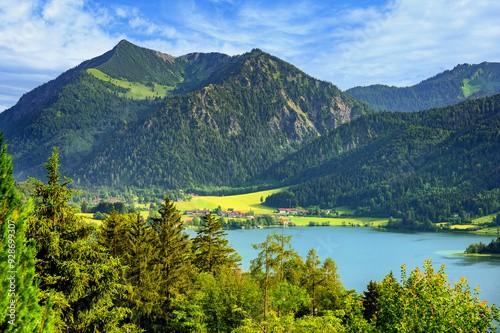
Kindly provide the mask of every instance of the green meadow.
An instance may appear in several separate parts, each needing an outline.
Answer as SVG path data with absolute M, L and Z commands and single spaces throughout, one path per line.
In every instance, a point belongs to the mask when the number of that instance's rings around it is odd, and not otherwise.
M 275 189 L 273 190 L 263 191 L 245 194 L 228 196 L 194 196 L 188 201 L 176 202 L 177 209 L 181 211 L 197 209 L 205 209 L 212 210 L 217 208 L 220 206 L 222 210 L 232 209 L 236 211 L 240 211 L 247 212 L 252 211 L 256 214 L 261 215 L 274 213 L 276 209 L 266 206 L 261 203 L 261 197 L 263 202 L 266 197 L 282 190 L 283 189 Z
M 136 82 L 132 82 L 125 80 L 116 79 L 111 77 L 97 69 L 92 68 L 87 70 L 88 73 L 101 80 L 107 82 L 109 82 L 118 87 L 124 88 L 129 91 L 126 93 L 119 93 L 120 96 L 132 99 L 161 98 L 169 95 L 169 93 L 174 87 L 161 85 L 154 83 L 149 86 Z

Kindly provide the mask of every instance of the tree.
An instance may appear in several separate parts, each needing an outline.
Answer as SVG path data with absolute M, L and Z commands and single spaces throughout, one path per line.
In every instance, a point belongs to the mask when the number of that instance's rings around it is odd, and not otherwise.
M 330 258 L 326 259 L 321 267 L 321 262 L 314 249 L 310 249 L 305 263 L 303 268 L 302 285 L 305 287 L 311 297 L 312 316 L 316 316 L 318 313 L 318 309 L 325 311 L 330 311 L 337 310 L 343 307 L 345 292 L 337 273 L 337 268 L 335 262 Z
M 161 310 L 157 315 L 157 319 L 155 323 L 157 329 L 167 329 L 172 315 L 172 301 L 177 294 L 181 293 L 188 287 L 189 279 L 193 274 L 192 258 L 191 251 L 191 242 L 188 235 L 183 231 L 184 227 L 181 220 L 181 215 L 167 195 L 158 212 L 160 217 L 156 218 L 152 218 L 151 226 L 155 233 L 155 240 L 158 251 L 158 256 L 155 264 L 159 270 L 159 278 L 158 282 L 159 294 L 159 301 Z
M 367 287 L 367 291 L 364 291 L 362 300 L 363 304 L 363 315 L 365 319 L 369 321 L 376 320 L 377 316 L 380 311 L 380 307 L 377 302 L 380 295 L 380 285 L 376 282 L 370 281 Z
M 226 233 L 222 229 L 221 222 L 210 213 L 202 217 L 202 222 L 197 232 L 197 236 L 193 241 L 193 251 L 194 255 L 193 264 L 198 268 L 200 272 L 208 272 L 214 274 L 223 266 L 228 266 L 233 267 L 237 265 L 238 258 L 235 258 L 235 250 L 228 246 L 228 242 L 225 238 Z
M 493 305 L 488 307 L 485 302 L 479 301 L 477 296 L 479 289 L 472 291 L 464 278 L 452 286 L 447 283 L 443 265 L 436 274 L 430 260 L 426 260 L 422 272 L 418 267 L 407 276 L 406 266 L 402 265 L 401 282 L 397 282 L 393 275 L 388 275 L 380 284 L 380 292 L 377 301 L 380 311 L 375 315 L 377 331 L 384 332 L 444 332 L 451 331 L 474 332 L 484 332 L 494 330 L 493 320 L 499 320 L 499 309 Z
M 146 322 L 151 322 L 151 316 L 154 310 L 158 305 L 159 282 L 159 272 L 154 262 L 158 257 L 158 250 L 153 230 L 145 224 L 144 219 L 138 214 L 129 214 L 128 230 L 123 241 L 125 245 L 123 259 L 123 261 L 126 267 L 125 282 L 128 288 L 126 298 L 129 300 L 132 311 L 132 321 L 141 327 L 141 318 L 144 318 Z
M 266 320 L 268 311 L 269 291 L 272 285 L 276 285 L 284 279 L 285 273 L 285 267 L 288 261 L 292 261 L 298 257 L 298 255 L 292 248 L 290 242 L 291 236 L 286 237 L 272 233 L 267 236 L 266 241 L 260 244 L 251 244 L 257 250 L 261 250 L 256 259 L 252 260 L 250 269 L 253 276 L 257 277 L 261 282 L 264 293 L 264 320 Z
M 34 242 L 27 242 L 25 234 L 25 225 L 27 221 L 27 211 L 21 207 L 21 199 L 19 193 L 15 190 L 11 159 L 7 152 L 7 146 L 3 142 L 2 134 L 0 131 L 0 176 L 2 180 L 0 184 L 0 275 L 1 282 L 0 287 L 0 307 L 2 311 L 0 315 L 0 331 L 5 332 L 52 332 L 54 328 L 51 297 L 44 306 L 39 305 L 40 292 L 35 281 L 35 260 L 36 248 Z
M 98 244 L 106 249 L 109 254 L 116 258 L 123 257 L 128 246 L 127 232 L 129 232 L 131 219 L 127 216 L 121 215 L 117 211 L 113 210 L 111 214 L 107 216 L 102 224 L 98 234 Z
M 317 310 L 317 302 L 316 296 L 318 285 L 323 282 L 323 278 L 318 266 L 322 263 L 321 262 L 314 249 L 310 249 L 305 263 L 305 271 L 304 282 L 308 285 L 312 299 L 312 317 L 316 316 Z
M 56 316 L 56 326 L 54 331 L 104 331 L 109 332 L 134 331 L 133 325 L 123 322 L 129 312 L 127 309 L 115 306 L 113 302 L 119 288 L 120 268 L 119 260 L 111 257 L 96 244 L 90 243 L 90 237 L 95 228 L 82 225 L 72 208 L 67 205 L 67 201 L 77 192 L 66 187 L 73 181 L 65 176 L 62 181 L 58 161 L 59 155 L 56 147 L 46 166 L 48 180 L 47 184 L 35 179 L 28 180 L 34 189 L 34 195 L 37 199 L 33 214 L 29 220 L 28 237 L 36 242 L 37 251 L 36 262 L 36 278 L 39 279 L 42 292 L 42 304 L 47 304 L 50 295 L 54 296 L 54 312 Z

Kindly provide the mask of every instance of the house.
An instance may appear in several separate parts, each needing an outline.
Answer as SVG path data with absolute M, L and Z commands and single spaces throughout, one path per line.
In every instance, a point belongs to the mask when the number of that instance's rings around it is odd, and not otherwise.
M 298 209 L 294 208 L 278 208 L 278 213 L 283 214 L 296 214 L 298 213 Z
M 192 215 L 196 212 L 193 210 L 186 210 L 185 213 L 185 215 Z
M 282 225 L 286 226 L 293 223 L 291 220 L 287 219 L 282 219 L 278 220 L 278 225 Z

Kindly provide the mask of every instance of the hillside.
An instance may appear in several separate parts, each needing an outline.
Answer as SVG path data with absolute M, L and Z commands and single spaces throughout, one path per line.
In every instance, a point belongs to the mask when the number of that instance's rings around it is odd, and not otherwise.
M 258 50 L 234 57 L 216 53 L 196 53 L 176 57 L 136 46 L 123 40 L 115 48 L 101 56 L 87 61 L 45 84 L 24 95 L 14 107 L 0 114 L 0 127 L 9 146 L 17 179 L 23 181 L 29 176 L 41 177 L 44 164 L 54 146 L 60 147 L 61 167 L 77 180 L 77 185 L 144 186 L 154 185 L 173 188 L 195 185 L 217 186 L 238 184 L 248 180 L 302 145 L 333 128 L 371 110 L 368 106 L 344 94 L 332 84 L 316 80 L 292 66 L 275 57 Z
M 247 181 L 304 144 L 342 123 L 347 122 L 364 113 L 369 112 L 369 108 L 343 93 L 330 83 L 315 80 L 292 66 L 259 50 L 254 50 L 229 61 L 206 79 L 212 83 L 198 91 L 171 97 L 165 100 L 162 105 L 146 117 L 124 127 L 100 149 L 93 152 L 76 172 L 74 177 L 87 179 L 94 183 L 114 185 L 119 181 L 141 187 L 156 184 L 172 188 L 201 185 L 211 186 L 238 185 Z
M 286 191 L 270 196 L 266 201 L 267 206 L 286 207 L 318 205 L 326 207 L 350 205 L 359 215 L 405 217 L 410 220 L 420 222 L 440 222 L 461 211 L 463 215 L 485 215 L 500 209 L 499 195 L 500 191 L 500 134 L 498 130 L 500 123 L 500 94 L 490 97 L 467 101 L 454 106 L 411 113 L 393 112 L 381 112 L 362 116 L 317 139 L 271 168 L 262 177 L 267 182 L 275 182 L 277 186 L 300 183 Z
M 347 90 L 346 93 L 366 103 L 376 110 L 401 111 L 414 111 L 452 105 L 468 99 L 489 96 L 500 92 L 500 63 L 484 62 L 480 64 L 474 65 L 465 64 L 456 66 L 454 69 L 445 71 L 414 86 L 398 88 L 398 87 L 382 85 L 374 85 L 363 87 L 355 87 Z

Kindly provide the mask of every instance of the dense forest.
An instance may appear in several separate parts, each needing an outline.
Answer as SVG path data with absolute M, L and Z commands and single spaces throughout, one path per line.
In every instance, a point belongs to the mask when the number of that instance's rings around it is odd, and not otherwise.
M 452 286 L 447 283 L 443 268 L 436 271 L 430 261 L 409 273 L 403 265 L 400 281 L 391 272 L 380 282 L 371 281 L 363 295 L 344 288 L 337 273 L 336 263 L 330 257 L 321 262 L 313 248 L 304 259 L 293 250 L 291 237 L 272 233 L 262 243 L 253 245 L 259 252 L 247 273 L 238 268 L 239 256 L 228 244 L 219 220 L 210 214 L 205 216 L 196 236 L 192 240 L 185 234 L 179 213 L 167 196 L 158 211 L 158 215 L 148 223 L 138 214 L 121 214 L 113 210 L 99 229 L 83 223 L 67 203 L 71 197 L 80 194 L 68 187 L 72 181 L 60 174 L 58 149 L 54 150 L 46 165 L 47 183 L 31 178 L 29 183 L 33 190 L 33 200 L 25 207 L 14 186 L 11 159 L 0 135 L 0 170 L 3 180 L 0 184 L 1 259 L 1 303 L 0 329 L 5 332 L 300 332 L 413 332 L 417 331 L 434 332 L 452 331 L 487 332 L 494 330 L 493 321 L 500 319 L 499 309 L 481 302 L 464 279 Z
M 49 157 L 53 146 L 60 147 L 60 163 L 81 187 L 106 186 L 115 188 L 127 186 L 142 188 L 153 186 L 175 189 L 197 186 L 239 186 L 312 139 L 373 109 L 347 95 L 330 83 L 314 79 L 290 64 L 257 49 L 239 56 L 231 57 L 216 53 L 203 54 L 197 53 L 174 57 L 122 41 L 114 49 L 99 57 L 86 62 L 27 94 L 12 108 L 0 113 L 0 128 L 4 133 L 12 154 L 17 180 L 24 181 L 30 176 L 43 177 L 43 162 Z
M 366 103 L 376 110 L 399 111 L 414 111 L 446 106 L 453 105 L 468 99 L 489 96 L 500 93 L 500 63 L 484 62 L 476 65 L 465 64 L 459 65 L 451 70 L 447 70 L 431 78 L 425 80 L 416 85 L 408 87 L 397 87 L 378 84 L 365 87 L 355 87 L 347 90 L 346 93 Z
M 391 216 L 404 219 L 407 229 L 433 228 L 430 222 L 441 222 L 456 214 L 463 219 L 495 213 L 499 210 L 500 178 L 499 161 L 500 141 L 500 94 L 491 97 L 468 101 L 450 107 L 410 113 L 394 112 L 379 112 L 363 116 L 326 134 L 271 168 L 261 177 L 269 182 L 276 181 L 280 186 L 301 183 L 267 198 L 265 203 L 273 207 L 287 207 L 319 205 L 323 207 L 333 207 L 347 205 L 356 210 L 356 214 L 370 216 Z

